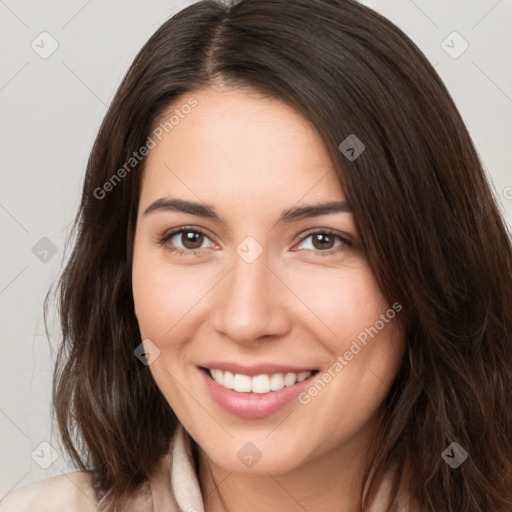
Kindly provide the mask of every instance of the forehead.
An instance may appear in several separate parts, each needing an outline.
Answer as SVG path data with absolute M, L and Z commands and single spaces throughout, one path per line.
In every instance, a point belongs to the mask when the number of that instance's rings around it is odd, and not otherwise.
M 256 92 L 230 88 L 211 88 L 186 94 L 176 100 L 159 119 L 155 126 L 161 126 L 177 111 L 172 128 L 162 135 L 148 155 L 143 178 L 141 202 L 149 201 L 158 196 L 179 194 L 188 197 L 215 199 L 246 203 L 256 201 L 260 204 L 295 203 L 303 198 L 340 199 L 343 195 L 333 168 L 333 163 L 321 138 L 309 121 L 285 103 L 275 99 L 265 98 Z M 183 108 L 191 98 L 195 100 L 194 108 Z

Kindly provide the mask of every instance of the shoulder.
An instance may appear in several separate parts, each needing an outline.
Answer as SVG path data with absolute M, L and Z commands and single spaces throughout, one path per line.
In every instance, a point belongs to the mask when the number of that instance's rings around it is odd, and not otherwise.
M 0 503 L 0 512 L 93 512 L 96 508 L 97 502 L 93 488 L 92 473 L 88 471 L 77 471 L 60 475 L 23 486 L 9 493 Z

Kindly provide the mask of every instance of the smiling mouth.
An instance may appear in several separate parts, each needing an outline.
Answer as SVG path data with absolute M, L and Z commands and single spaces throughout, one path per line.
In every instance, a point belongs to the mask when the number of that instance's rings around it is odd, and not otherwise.
M 313 370 L 296 373 L 292 372 L 282 373 L 263 374 L 252 376 L 215 369 L 200 367 L 201 370 L 206 373 L 208 377 L 224 388 L 240 393 L 244 393 L 265 394 L 284 389 L 286 387 L 290 387 L 312 377 L 320 371 L 318 370 Z

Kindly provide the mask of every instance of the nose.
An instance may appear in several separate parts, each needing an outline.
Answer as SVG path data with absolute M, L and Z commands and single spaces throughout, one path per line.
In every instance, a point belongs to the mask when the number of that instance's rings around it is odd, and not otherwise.
M 233 267 L 226 277 L 219 283 L 215 299 L 215 312 L 213 316 L 213 323 L 217 332 L 240 344 L 250 345 L 264 337 L 281 337 L 289 331 L 291 323 L 291 317 L 286 300 L 286 289 L 273 271 L 269 268 L 265 252 L 254 261 L 249 264 L 235 253 Z

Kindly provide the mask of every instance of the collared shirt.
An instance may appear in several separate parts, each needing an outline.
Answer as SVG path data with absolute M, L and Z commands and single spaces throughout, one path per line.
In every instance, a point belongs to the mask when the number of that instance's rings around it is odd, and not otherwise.
M 204 512 L 202 496 L 193 453 L 193 440 L 180 424 L 173 438 L 169 450 L 160 460 L 153 476 L 141 486 L 126 506 L 126 512 Z M 0 503 L 0 512 L 98 512 L 108 495 L 97 502 L 92 484 L 92 473 L 88 471 L 75 471 L 23 486 L 7 495 Z M 371 510 L 377 512 L 384 510 L 384 498 L 389 490 L 390 479 L 386 479 Z M 402 508 L 403 512 L 412 511 L 412 508 Z

